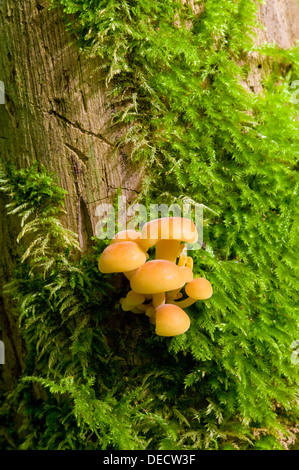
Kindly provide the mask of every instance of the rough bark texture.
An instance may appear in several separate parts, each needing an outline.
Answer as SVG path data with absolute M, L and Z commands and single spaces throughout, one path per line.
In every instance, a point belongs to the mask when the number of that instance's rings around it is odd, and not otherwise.
M 15 162 L 18 167 L 24 167 L 36 161 L 57 175 L 59 184 L 69 192 L 64 225 L 78 233 L 83 249 L 88 248 L 90 238 L 94 233 L 96 221 L 95 208 L 101 202 L 110 202 L 119 187 L 123 193 L 131 202 L 139 191 L 142 178 L 142 168 L 134 166 L 124 152 L 114 153 L 113 143 L 115 136 L 110 134 L 107 124 L 111 111 L 106 89 L 99 71 L 99 59 L 85 59 L 74 46 L 70 44 L 70 38 L 58 10 L 49 11 L 49 0 L 0 0 L 0 80 L 4 82 L 6 94 L 5 105 L 0 105 L 0 156 Z M 1 369 L 3 381 L 8 389 L 12 388 L 22 368 L 24 354 L 22 342 L 9 300 L 2 295 L 2 286 L 10 279 L 17 251 L 14 241 L 18 230 L 17 221 L 5 215 L 4 209 L 5 199 L 0 200 L 0 244 L 1 248 L 0 269 L 0 337 L 5 343 L 6 363 Z M 268 0 L 261 6 L 259 18 L 267 29 L 259 33 L 259 41 L 277 42 L 283 49 L 292 46 L 299 37 L 299 9 L 297 0 Z M 257 93 L 260 89 L 260 80 L 267 63 L 260 64 L 260 58 L 253 54 L 251 64 L 252 71 L 246 84 Z
M 265 0 L 259 9 L 258 22 L 263 28 L 257 28 L 257 43 L 262 44 L 266 42 L 271 44 L 274 43 L 283 49 L 292 48 L 299 39 L 299 4 L 298 0 Z M 253 92 L 258 93 L 262 91 L 261 79 L 271 70 L 271 58 L 261 58 L 257 52 L 252 52 L 250 62 L 251 72 L 247 78 L 246 84 Z
M 59 10 L 49 10 L 49 0 L 19 0 L 15 2 L 8 0 L 0 0 L 0 79 L 5 85 L 5 104 L 0 105 L 0 155 L 6 160 L 12 161 L 19 167 L 29 166 L 35 161 L 57 175 L 58 183 L 69 192 L 66 202 L 66 215 L 63 222 L 66 227 L 78 233 L 81 245 L 84 250 L 90 246 L 90 237 L 94 235 L 97 218 L 95 214 L 96 206 L 103 202 L 111 202 L 119 187 L 130 203 L 139 191 L 143 169 L 131 163 L 125 149 L 116 153 L 113 144 L 116 136 L 109 133 L 107 122 L 112 111 L 107 96 L 108 91 L 99 72 L 99 60 L 83 57 L 75 46 L 70 44 L 71 40 Z M 15 239 L 18 232 L 17 220 L 5 216 L 4 208 L 5 200 L 1 199 L 0 241 L 2 254 L 0 261 L 0 326 L 0 338 L 5 342 L 6 364 L 1 366 L 5 382 L 11 385 L 22 367 L 22 342 L 18 332 L 17 321 L 13 316 L 11 307 L 1 293 L 3 285 L 10 279 L 16 253 Z
M 11 159 L 21 166 L 29 165 L 35 160 L 57 175 L 60 183 L 69 193 L 66 223 L 69 228 L 78 231 L 81 225 L 82 232 L 80 235 L 85 246 L 95 226 L 94 206 L 101 201 L 110 200 L 118 188 L 123 188 L 123 192 L 130 200 L 139 189 L 140 170 L 132 165 L 124 153 L 114 156 L 114 136 L 109 133 L 106 123 L 111 112 L 108 101 L 105 97 L 108 91 L 99 72 L 99 59 L 87 59 L 82 56 L 74 45 L 70 45 L 70 38 L 58 10 L 49 10 L 49 1 L 21 0 L 17 2 L 1 0 L 0 20 L 1 56 L 0 61 L 1 79 L 6 85 L 6 105 L 1 108 L 0 122 L 1 134 L 1 152 L 5 158 Z M 80 202 L 81 212 L 78 208 Z

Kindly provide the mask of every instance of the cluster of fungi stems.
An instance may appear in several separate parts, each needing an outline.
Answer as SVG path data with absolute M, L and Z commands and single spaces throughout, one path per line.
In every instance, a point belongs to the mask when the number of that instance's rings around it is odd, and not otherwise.
M 138 314 L 146 314 L 155 328 L 156 334 L 160 336 L 176 336 L 186 332 L 190 326 L 190 318 L 183 309 L 188 307 L 198 300 L 204 300 L 210 298 L 213 292 L 211 284 L 205 277 L 193 277 L 193 258 L 187 255 L 187 243 L 195 243 L 198 239 L 198 232 L 195 225 L 190 219 L 182 217 L 166 217 L 147 222 L 140 231 L 134 230 L 123 230 L 117 233 L 101 254 L 98 264 L 99 271 L 103 273 L 123 273 L 129 281 L 131 289 L 124 298 L 119 299 L 123 311 L 128 311 Z M 155 245 L 155 259 L 149 259 L 148 250 Z M 186 296 L 181 292 L 183 286 Z

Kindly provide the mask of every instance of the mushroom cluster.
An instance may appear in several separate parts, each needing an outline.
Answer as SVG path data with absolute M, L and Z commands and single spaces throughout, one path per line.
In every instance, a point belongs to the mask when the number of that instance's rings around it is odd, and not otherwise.
M 116 234 L 101 254 L 98 264 L 99 271 L 103 273 L 123 273 L 129 281 L 131 289 L 124 298 L 119 299 L 123 311 L 130 311 L 137 314 L 145 313 L 155 327 L 156 334 L 160 336 L 177 336 L 187 331 L 190 326 L 190 318 L 183 309 L 188 307 L 198 300 L 204 300 L 210 298 L 213 291 L 210 282 L 202 277 L 193 277 L 193 260 L 187 253 L 186 243 L 195 243 L 199 236 L 195 225 L 191 220 L 181 217 L 168 217 L 150 221 L 143 226 L 140 232 L 133 230 L 124 230 Z M 155 259 L 149 259 L 148 251 L 155 245 Z M 184 286 L 185 298 L 181 291 Z

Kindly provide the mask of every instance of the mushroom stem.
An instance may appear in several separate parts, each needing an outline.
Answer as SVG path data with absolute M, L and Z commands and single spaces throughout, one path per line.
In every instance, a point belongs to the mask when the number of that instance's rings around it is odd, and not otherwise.
M 186 267 L 191 268 L 189 269 L 193 270 L 193 258 L 189 256 L 187 256 L 186 261 Z
M 180 256 L 178 262 L 178 266 L 181 267 L 185 266 L 186 264 L 187 259 L 187 255 L 183 252 Z
M 149 318 L 151 324 L 155 324 L 156 322 L 156 309 L 154 307 L 150 306 L 146 308 L 145 313 Z
M 170 297 L 167 293 L 166 298 L 165 304 L 166 303 L 171 303 L 171 301 L 176 301 L 182 298 L 183 294 L 180 292 L 179 292 L 174 295 L 173 293 Z
M 174 240 L 162 239 L 156 243 L 156 259 L 161 259 L 168 260 L 172 262 L 176 262 L 177 257 L 179 257 L 181 253 L 181 241 L 179 240 Z
M 182 244 L 181 247 L 181 251 L 178 262 L 178 266 L 181 267 L 186 265 L 187 257 L 187 249 L 186 244 Z
M 137 269 L 133 270 L 124 272 L 123 273 L 128 280 L 130 280 L 133 275 L 137 270 Z
M 127 294 L 127 295 L 125 299 L 127 304 L 133 306 L 131 307 L 135 307 L 141 304 L 145 301 L 145 296 L 137 293 L 132 290 L 130 290 Z
M 197 300 L 190 297 L 186 297 L 188 298 L 179 301 L 171 300 L 171 298 L 168 302 L 168 303 L 176 305 L 183 309 L 188 307 L 195 303 Z
M 153 294 L 153 298 L 152 303 L 153 307 L 155 307 L 155 308 L 165 303 L 165 294 L 166 293 L 163 292 L 159 293 Z

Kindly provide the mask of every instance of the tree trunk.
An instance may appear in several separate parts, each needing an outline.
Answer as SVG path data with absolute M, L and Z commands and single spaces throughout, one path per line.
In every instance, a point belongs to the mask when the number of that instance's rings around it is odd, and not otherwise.
M 110 202 L 120 187 L 128 202 L 133 201 L 141 186 L 143 170 L 132 163 L 124 151 L 115 153 L 114 143 L 116 136 L 110 133 L 107 123 L 112 112 L 104 81 L 99 70 L 100 62 L 97 58 L 87 59 L 72 45 L 63 20 L 58 10 L 49 10 L 49 0 L 19 0 L 15 2 L 0 0 L 0 79 L 5 85 L 5 104 L 0 104 L 0 154 L 4 160 L 13 161 L 17 167 L 24 167 L 36 162 L 57 175 L 59 184 L 68 191 L 64 226 L 78 233 L 83 250 L 89 249 L 91 236 L 95 233 L 96 218 L 95 209 L 100 202 Z M 17 322 L 9 301 L 2 293 L 2 288 L 10 279 L 17 251 L 14 240 L 18 231 L 17 220 L 5 215 L 4 206 L 6 201 L 1 197 L 0 242 L 2 253 L 0 261 L 0 333 L 5 345 L 6 363 L 1 367 L 3 379 L 7 390 L 12 388 L 23 366 L 24 352 Z M 268 0 L 260 9 L 260 19 L 268 29 L 259 33 L 259 42 L 274 41 L 284 48 L 292 46 L 299 37 L 299 9 L 297 0 Z M 252 72 L 247 83 L 257 93 L 260 89 L 260 79 L 263 71 L 257 54 L 253 54 L 251 64 Z
M 257 44 L 262 44 L 266 42 L 270 44 L 275 43 L 283 49 L 287 49 L 293 47 L 299 38 L 299 4 L 297 0 L 265 0 L 264 4 L 260 6 L 257 20 L 264 28 L 257 28 Z M 251 72 L 247 78 L 246 84 L 253 92 L 258 93 L 262 91 L 261 79 L 272 69 L 272 61 L 270 57 L 261 59 L 260 54 L 253 51 L 250 62 Z
M 116 136 L 110 134 L 107 123 L 112 111 L 106 96 L 108 91 L 99 71 L 100 60 L 84 58 L 75 45 L 71 45 L 71 39 L 59 10 L 49 10 L 49 0 L 21 0 L 15 2 L 0 0 L 0 79 L 5 85 L 5 104 L 0 105 L 0 155 L 6 161 L 12 161 L 19 168 L 28 166 L 36 162 L 58 177 L 58 182 L 68 193 L 66 200 L 66 215 L 63 222 L 66 227 L 78 233 L 82 250 L 89 249 L 97 220 L 95 213 L 96 206 L 102 202 L 111 202 L 119 188 L 129 203 L 139 191 L 143 168 L 133 165 L 124 150 L 116 153 L 113 143 Z M 2 295 L 2 288 L 10 279 L 16 255 L 15 237 L 18 232 L 18 223 L 5 215 L 4 207 L 5 201 L 1 199 L 0 242 L 2 253 L 0 264 L 0 322 L 6 355 L 6 363 L 3 367 L 3 378 L 10 389 L 23 366 L 23 355 L 22 342 L 18 332 L 17 321 L 14 317 L 8 299 Z

